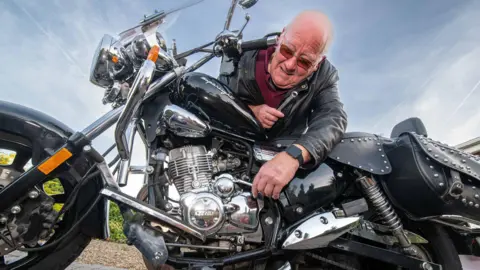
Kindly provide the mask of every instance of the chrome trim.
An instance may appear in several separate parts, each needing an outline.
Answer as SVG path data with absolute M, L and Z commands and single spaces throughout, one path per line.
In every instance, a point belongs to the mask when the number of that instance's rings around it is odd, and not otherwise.
M 161 222 L 166 223 L 166 225 L 172 226 L 185 232 L 205 242 L 206 237 L 203 233 L 175 218 L 171 217 L 167 214 L 145 203 L 135 199 L 125 194 L 120 191 L 116 191 L 109 188 L 103 188 L 100 193 L 111 200 L 125 204 L 132 208 L 145 214 Z
M 226 20 L 224 26 L 224 30 L 228 30 L 230 27 L 230 26 L 234 12 L 236 6 L 238 2 L 238 0 L 232 0 L 231 4 L 228 11 Z
M 108 88 L 112 87 L 115 81 L 124 82 L 134 71 L 133 63 L 129 57 L 126 49 L 121 42 L 106 33 L 100 41 L 95 51 L 91 64 L 89 80 L 95 85 L 104 88 Z
M 115 130 L 115 140 L 117 144 L 117 148 L 120 156 L 122 160 L 130 159 L 130 153 L 128 149 L 128 142 L 126 136 L 125 131 L 131 120 L 134 118 L 138 111 L 139 106 L 141 105 L 141 101 L 149 85 L 153 76 L 155 69 L 155 63 L 149 60 L 146 60 L 140 69 L 131 88 L 129 95 L 126 102 L 125 107 L 120 116 Z
M 213 234 L 219 231 L 222 227 L 226 217 L 225 215 L 223 202 L 220 198 L 211 193 L 205 192 L 196 193 L 190 192 L 192 193 L 187 193 L 182 197 L 180 201 L 183 211 L 182 213 L 184 221 L 198 230 L 203 232 L 207 235 Z
M 454 228 L 472 233 L 480 233 L 480 221 L 475 220 L 465 217 L 457 215 L 441 215 L 441 216 L 429 218 L 431 220 L 438 223 L 449 226 Z M 458 222 L 458 221 L 466 223 L 466 227 L 465 225 L 451 223 L 454 222 Z
M 120 187 L 122 187 L 127 186 L 130 167 L 131 157 L 124 159 L 120 160 L 119 170 L 118 172 L 117 181 Z M 128 148 L 128 153 L 132 153 L 136 131 L 137 125 L 137 119 L 135 118 L 130 121 L 124 134 L 126 134 L 126 141 Z
M 96 165 L 98 170 L 99 170 L 103 180 L 106 185 L 107 186 L 115 189 L 119 189 L 120 188 L 114 178 L 105 160 L 100 163 L 97 162 Z
M 240 6 L 245 9 L 251 8 L 253 6 L 259 1 L 257 0 L 240 0 L 239 3 Z
M 279 268 L 277 269 L 280 270 L 290 270 L 292 269 L 291 264 L 287 261 L 286 263 Z
M 330 242 L 356 227 L 360 225 L 360 217 L 355 217 L 337 218 L 330 212 L 325 213 L 316 214 L 311 217 L 292 230 L 287 238 L 282 245 L 282 249 L 295 250 L 320 248 L 327 246 Z
M 105 131 L 116 123 L 120 116 L 124 108 L 124 105 L 121 106 L 111 110 L 103 115 L 94 122 L 81 131 L 89 140 L 93 140 Z
M 166 243 L 166 246 L 169 247 L 181 247 L 195 249 L 204 249 L 217 250 L 230 251 L 234 251 L 235 249 L 234 247 L 228 248 L 230 247 L 213 246 L 203 245 L 192 245 L 188 244 L 170 243 Z
M 174 70 L 169 72 L 160 78 L 154 81 L 150 84 L 146 93 L 144 97 L 143 96 L 143 100 L 146 100 L 155 95 L 156 95 L 164 89 L 164 87 L 173 81 L 184 72 L 184 67 L 179 67 L 174 69 Z
M 175 134 L 182 137 L 197 138 L 201 138 L 206 136 L 212 131 L 209 125 L 194 114 L 176 105 L 166 105 L 163 111 L 161 120 L 163 124 Z

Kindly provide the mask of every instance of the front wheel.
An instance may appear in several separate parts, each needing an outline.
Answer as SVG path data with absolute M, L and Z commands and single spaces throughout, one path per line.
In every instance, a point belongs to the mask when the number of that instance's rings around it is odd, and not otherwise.
M 6 252 L 0 252 L 0 270 L 20 269 L 41 270 L 61 270 L 66 268 L 82 253 L 85 248 L 91 241 L 91 237 L 84 234 L 79 225 L 70 235 L 66 237 L 56 246 L 49 249 L 25 252 L 13 251 L 12 253 Z M 4 175 L 11 175 L 11 179 L 2 178 L 0 182 L 0 189 L 6 186 L 14 179 L 14 175 L 18 175 L 24 172 L 29 166 L 28 164 L 36 165 L 36 160 L 40 160 L 44 157 L 46 145 L 32 144 L 27 147 L 24 138 L 14 134 L 8 134 L 3 133 L 0 137 L 0 151 L 2 154 L 0 164 L 0 172 Z M 37 187 L 53 198 L 54 198 L 53 211 L 59 211 L 65 201 L 69 196 L 77 184 L 78 174 L 83 173 L 73 169 L 68 171 L 63 171 Z M 48 243 L 53 242 L 67 232 L 76 221 L 75 211 L 67 211 L 58 223 L 53 235 Z M 18 222 L 24 215 L 30 215 L 27 209 L 33 209 L 39 202 L 32 199 L 19 206 L 21 210 L 16 216 Z M 2 234 L 0 241 L 0 247 L 4 251 L 12 247 L 3 239 L 10 239 L 7 227 L 3 222 L 0 226 L 0 234 Z M 23 223 L 17 222 L 13 225 L 20 231 L 19 227 L 22 226 L 23 230 L 34 232 L 39 229 L 38 225 L 34 226 L 29 223 Z M 40 246 L 31 247 L 27 246 L 24 248 L 39 248 Z M 52 208 L 52 205 L 50 205 L 49 212 Z

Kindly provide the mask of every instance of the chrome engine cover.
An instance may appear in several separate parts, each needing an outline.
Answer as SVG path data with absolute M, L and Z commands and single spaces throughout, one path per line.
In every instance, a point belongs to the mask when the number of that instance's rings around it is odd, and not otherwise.
M 224 207 L 221 199 L 213 194 L 206 192 L 202 192 L 196 193 L 192 192 L 183 195 L 180 202 L 182 209 L 183 218 L 189 224 L 198 229 L 204 231 L 207 235 L 215 233 L 221 228 L 225 219 Z

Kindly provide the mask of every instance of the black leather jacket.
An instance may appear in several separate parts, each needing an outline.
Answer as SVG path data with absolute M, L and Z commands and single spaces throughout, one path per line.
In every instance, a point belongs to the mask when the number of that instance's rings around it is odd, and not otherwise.
M 333 148 L 342 138 L 347 126 L 347 116 L 339 97 L 337 85 L 338 79 L 338 73 L 336 69 L 326 58 L 321 64 L 317 71 L 306 80 L 287 92 L 282 102 L 295 90 L 298 94 L 282 111 L 285 117 L 278 120 L 268 132 L 269 138 L 291 136 L 295 138 L 294 143 L 301 145 L 307 149 L 312 157 L 312 161 L 304 167 L 316 166 L 324 160 Z M 231 77 L 220 76 L 221 80 L 228 84 L 241 100 L 250 105 L 262 105 L 264 101 L 255 79 L 255 63 L 257 51 L 244 53 L 238 62 L 238 66 Z

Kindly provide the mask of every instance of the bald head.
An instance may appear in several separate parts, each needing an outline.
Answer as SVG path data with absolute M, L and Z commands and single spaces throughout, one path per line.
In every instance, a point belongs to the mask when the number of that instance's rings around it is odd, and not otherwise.
M 318 46 L 321 53 L 324 54 L 327 50 L 332 40 L 333 35 L 333 31 L 331 23 L 327 16 L 323 13 L 319 11 L 312 10 L 308 10 L 302 12 L 295 17 L 285 28 L 285 34 L 288 36 L 295 36 L 308 42 L 314 43 L 314 45 Z

